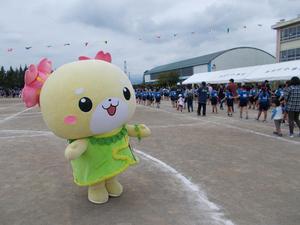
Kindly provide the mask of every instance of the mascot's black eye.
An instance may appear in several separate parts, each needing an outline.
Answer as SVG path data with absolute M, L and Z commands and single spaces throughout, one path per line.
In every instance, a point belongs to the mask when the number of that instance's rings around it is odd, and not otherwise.
M 124 88 L 123 89 L 123 94 L 126 100 L 129 100 L 131 96 L 131 94 L 128 88 L 126 87 Z
M 80 99 L 79 102 L 79 107 L 81 111 L 85 112 L 89 112 L 91 110 L 93 105 L 91 100 L 89 98 L 85 97 L 84 97 Z

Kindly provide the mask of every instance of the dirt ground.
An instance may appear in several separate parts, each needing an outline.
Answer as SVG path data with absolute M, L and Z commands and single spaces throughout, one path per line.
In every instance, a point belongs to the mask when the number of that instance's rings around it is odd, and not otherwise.
M 225 111 L 221 111 L 217 114 L 212 114 L 209 105 L 206 117 L 198 117 L 195 113 L 179 112 L 172 108 L 170 102 L 164 101 L 160 109 L 139 105 L 131 123 L 145 123 L 152 131 L 152 136 L 139 142 L 133 138 L 131 141 L 137 155 L 141 160 L 140 164 L 130 168 L 119 177 L 124 187 L 124 194 L 118 198 L 111 198 L 108 203 L 101 205 L 92 204 L 87 199 L 87 188 L 77 186 L 73 183 L 70 165 L 64 158 L 64 151 L 67 141 L 54 136 L 46 127 L 38 108 L 28 109 L 18 100 L 0 99 L 0 225 L 46 225 L 75 224 L 92 225 L 96 224 L 107 225 L 219 225 L 300 225 L 300 137 L 289 138 L 287 126 L 283 126 L 283 138 L 272 135 L 274 125 L 269 116 L 267 123 L 255 121 L 257 111 L 251 109 L 248 120 L 240 119 L 237 112 L 232 118 L 228 118 Z

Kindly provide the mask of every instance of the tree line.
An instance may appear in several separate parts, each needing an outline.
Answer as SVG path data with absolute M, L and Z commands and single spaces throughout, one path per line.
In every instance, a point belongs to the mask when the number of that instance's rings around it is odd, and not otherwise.
M 27 70 L 27 66 L 25 64 L 24 68 L 21 66 L 18 68 L 13 69 L 11 66 L 8 70 L 5 70 L 3 66 L 0 69 L 0 89 L 5 89 L 3 90 L 10 89 L 19 89 L 23 88 L 24 84 L 24 79 L 25 71 Z M 161 73 L 158 77 L 157 82 L 155 86 L 165 87 L 169 86 L 176 86 L 177 82 L 179 82 L 180 81 L 178 72 L 173 71 L 169 72 Z
M 27 70 L 27 66 L 24 67 L 24 68 L 21 66 L 18 68 L 13 69 L 11 66 L 8 70 L 5 70 L 3 66 L 2 66 L 0 70 L 0 88 L 5 90 L 6 89 L 19 89 L 23 88 L 24 84 L 24 79 L 25 71 Z

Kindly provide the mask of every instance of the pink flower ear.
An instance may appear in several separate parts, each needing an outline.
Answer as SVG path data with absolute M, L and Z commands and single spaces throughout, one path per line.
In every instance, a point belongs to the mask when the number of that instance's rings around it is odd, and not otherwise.
M 38 72 L 36 66 L 33 64 L 31 64 L 28 69 L 27 71 L 26 69 L 24 80 L 25 80 L 25 84 L 27 84 L 27 85 L 31 83 L 35 80 L 38 75 Z
M 99 51 L 95 57 L 96 60 L 101 60 L 111 63 L 112 59 L 110 53 L 104 53 L 103 51 Z M 90 60 L 91 58 L 85 56 L 81 56 L 80 55 L 79 60 Z
M 89 60 L 90 58 L 85 56 L 81 56 L 80 55 L 79 60 Z
M 50 74 L 52 70 L 52 65 L 51 60 L 50 62 L 47 58 L 43 58 L 45 59 L 42 59 L 39 63 L 37 67 L 38 71 L 45 74 Z
M 95 57 L 95 59 L 101 60 L 111 63 L 112 59 L 110 53 L 104 53 L 103 51 L 99 51 Z
M 22 99 L 25 103 L 26 107 L 28 107 L 29 108 L 34 106 L 39 103 L 39 96 L 36 89 L 25 85 L 25 86 L 22 91 Z

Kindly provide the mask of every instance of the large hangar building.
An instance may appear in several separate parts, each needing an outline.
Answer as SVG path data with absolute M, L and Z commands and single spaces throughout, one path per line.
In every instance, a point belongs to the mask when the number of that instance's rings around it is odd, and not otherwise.
M 230 69 L 234 68 L 251 66 L 267 64 L 275 63 L 275 57 L 269 53 L 263 50 L 257 48 L 249 47 L 238 47 L 213 53 L 172 63 L 155 67 L 149 70 L 145 71 L 144 76 L 144 82 L 149 84 L 150 83 L 155 83 L 157 80 L 160 74 L 168 72 L 177 72 L 179 75 L 181 80 L 187 79 L 189 77 L 194 74 L 205 72 L 209 72 L 214 71 Z

